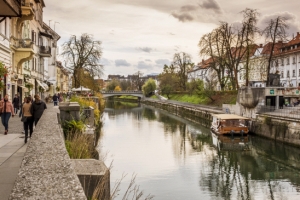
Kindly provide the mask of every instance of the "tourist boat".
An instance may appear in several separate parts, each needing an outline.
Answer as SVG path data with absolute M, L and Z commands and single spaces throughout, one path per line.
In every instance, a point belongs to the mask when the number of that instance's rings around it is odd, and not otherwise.
M 228 135 L 220 134 L 216 134 L 213 132 L 211 132 L 212 138 L 212 145 L 219 150 L 228 151 L 242 151 L 249 150 L 249 136 L 247 135 L 232 136 Z
M 250 119 L 248 118 L 233 114 L 214 114 L 216 115 L 211 115 L 213 116 L 213 120 L 211 126 L 211 130 L 216 134 L 232 134 L 230 135 L 237 134 L 242 134 L 240 135 L 248 134 L 249 130 L 246 124 Z

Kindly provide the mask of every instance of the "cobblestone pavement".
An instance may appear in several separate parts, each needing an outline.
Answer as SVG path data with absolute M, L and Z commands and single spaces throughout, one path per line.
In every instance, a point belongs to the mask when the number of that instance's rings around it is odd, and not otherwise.
M 0 125 L 0 200 L 8 199 L 13 187 L 26 150 L 27 146 L 24 142 L 24 134 L 21 133 L 23 129 L 23 124 L 17 114 L 14 118 L 10 117 L 9 124 L 8 135 L 4 135 L 4 128 L 1 122 Z

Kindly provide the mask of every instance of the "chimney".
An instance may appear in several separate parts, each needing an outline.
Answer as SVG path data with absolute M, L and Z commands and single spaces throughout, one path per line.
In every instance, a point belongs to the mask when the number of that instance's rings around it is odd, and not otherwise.
M 282 40 L 279 40 L 278 43 L 281 44 L 282 42 Z
M 202 63 L 204 63 L 204 59 L 202 59 Z
M 299 35 L 299 32 L 297 32 L 297 35 Z
M 262 48 L 263 46 L 263 44 L 260 44 L 259 47 Z

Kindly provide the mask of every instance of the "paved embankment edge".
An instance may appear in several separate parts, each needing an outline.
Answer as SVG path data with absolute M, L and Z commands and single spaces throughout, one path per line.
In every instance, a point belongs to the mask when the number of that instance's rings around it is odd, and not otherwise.
M 15 200 L 18 199 L 54 199 L 58 200 L 63 199 L 86 199 L 83 189 L 75 172 L 74 167 L 66 150 L 60 126 L 57 119 L 57 114 L 59 111 L 57 107 L 49 107 L 44 113 L 34 131 L 32 138 L 29 142 L 27 149 L 12 192 L 9 199 Z

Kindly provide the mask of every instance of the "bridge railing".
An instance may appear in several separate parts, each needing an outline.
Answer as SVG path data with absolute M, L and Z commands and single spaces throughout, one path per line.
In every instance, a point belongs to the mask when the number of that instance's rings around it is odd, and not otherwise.
M 130 94 L 131 93 L 135 93 L 142 94 L 143 92 L 142 91 L 132 90 L 127 90 L 125 91 L 103 91 L 100 93 L 104 94 L 119 93 L 126 93 Z

